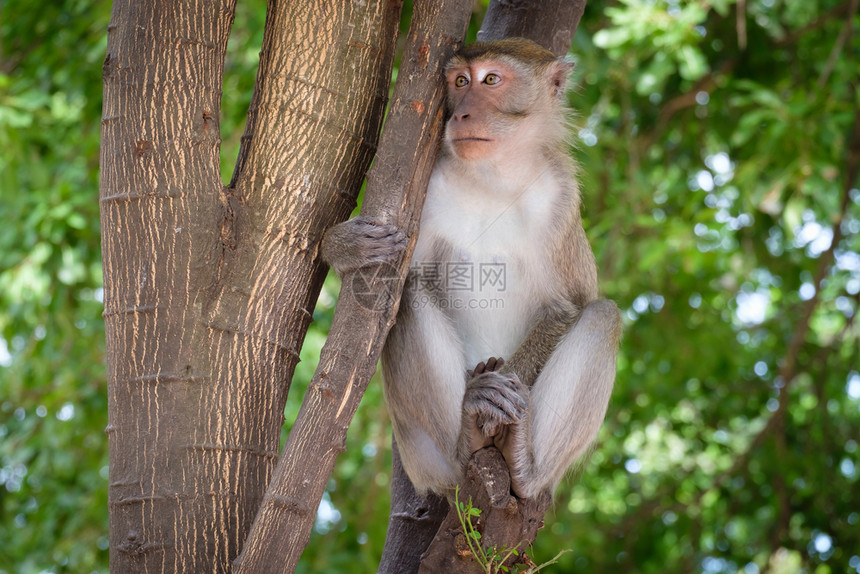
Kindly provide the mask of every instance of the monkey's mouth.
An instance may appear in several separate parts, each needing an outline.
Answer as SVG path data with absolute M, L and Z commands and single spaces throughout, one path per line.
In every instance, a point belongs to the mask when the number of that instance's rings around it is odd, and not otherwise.
M 491 141 L 491 140 L 487 138 L 473 137 L 463 137 L 461 138 L 454 138 L 452 141 L 456 143 L 462 142 L 475 141 L 487 142 Z

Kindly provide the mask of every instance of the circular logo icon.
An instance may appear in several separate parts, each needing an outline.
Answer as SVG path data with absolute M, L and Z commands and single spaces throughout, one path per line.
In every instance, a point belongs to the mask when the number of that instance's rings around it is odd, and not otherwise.
M 353 275 L 351 285 L 354 298 L 361 307 L 373 311 L 379 311 L 391 305 L 394 299 L 399 277 L 399 273 L 396 267 L 384 263 L 369 267 L 357 269 Z

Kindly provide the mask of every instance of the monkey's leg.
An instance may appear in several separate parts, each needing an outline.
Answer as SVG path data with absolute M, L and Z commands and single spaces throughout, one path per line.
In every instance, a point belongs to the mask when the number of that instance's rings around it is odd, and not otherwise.
M 618 309 L 612 301 L 596 300 L 587 305 L 569 332 L 561 339 L 549 358 L 531 390 L 528 419 L 510 426 L 496 440 L 510 467 L 514 492 L 520 497 L 532 497 L 546 489 L 552 491 L 572 463 L 584 454 L 597 435 L 605 415 L 615 376 L 617 347 L 621 329 Z
M 398 318 L 387 339 L 382 358 L 385 394 L 404 469 L 419 492 L 430 490 L 443 494 L 460 480 L 462 470 L 458 458 L 458 439 L 460 432 L 462 406 L 466 375 L 461 343 L 449 320 L 440 309 L 419 294 L 410 296 L 405 293 Z

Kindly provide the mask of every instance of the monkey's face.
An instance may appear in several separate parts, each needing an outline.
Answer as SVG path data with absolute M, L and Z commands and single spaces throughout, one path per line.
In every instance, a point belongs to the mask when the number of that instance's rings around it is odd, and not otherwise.
M 453 62 L 447 71 L 448 105 L 451 114 L 446 126 L 445 142 L 456 156 L 466 161 L 506 157 L 509 148 L 521 146 L 530 138 L 528 123 L 540 96 L 538 86 L 529 70 L 515 62 L 500 58 Z

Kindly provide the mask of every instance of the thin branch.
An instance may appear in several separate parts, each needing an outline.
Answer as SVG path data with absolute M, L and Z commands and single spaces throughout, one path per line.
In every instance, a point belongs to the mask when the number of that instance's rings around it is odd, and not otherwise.
M 851 4 L 849 10 L 849 14 L 832 49 L 825 66 L 818 80 L 817 84 L 819 89 L 823 88 L 826 84 L 835 67 L 836 63 L 844 48 L 851 36 L 853 28 L 853 21 L 859 6 L 860 8 L 860 0 L 851 0 Z
M 688 91 L 679 95 L 668 101 L 662 107 L 654 127 L 648 134 L 643 135 L 642 141 L 638 146 L 643 150 L 647 150 L 662 134 L 666 129 L 671 119 L 680 111 L 697 105 L 696 97 L 701 91 L 709 94 L 718 87 L 719 79 L 731 73 L 738 61 L 737 59 L 728 59 L 717 70 L 713 70 L 698 80 L 694 86 Z
M 775 47 L 785 47 L 795 43 L 803 36 L 811 31 L 822 27 L 835 18 L 840 18 L 848 13 L 854 0 L 849 0 L 841 4 L 826 12 L 811 22 L 793 31 L 789 34 L 775 42 Z
M 747 28 L 746 21 L 747 17 L 746 8 L 746 0 L 738 0 L 736 7 L 736 24 L 738 40 L 738 46 L 741 51 L 745 50 L 747 46 Z

